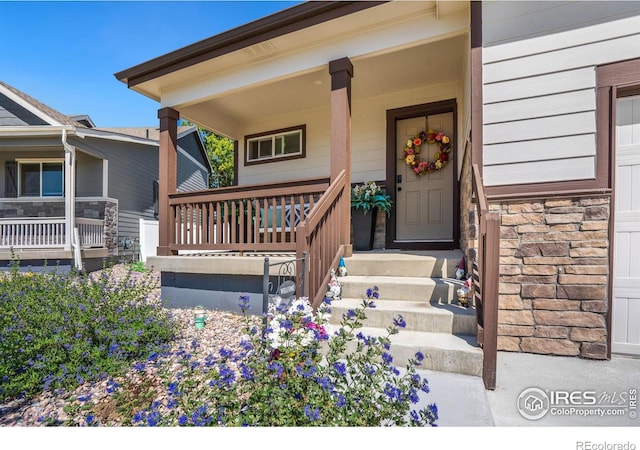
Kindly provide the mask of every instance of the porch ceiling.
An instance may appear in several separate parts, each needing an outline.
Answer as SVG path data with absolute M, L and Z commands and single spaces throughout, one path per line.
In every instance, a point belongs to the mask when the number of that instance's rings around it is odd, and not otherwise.
M 214 98 L 184 107 L 180 110 L 181 116 L 202 126 L 233 137 L 233 130 L 237 128 L 267 116 L 271 117 L 294 113 L 303 110 L 328 107 L 330 100 L 331 81 L 327 66 L 316 70 L 289 78 L 241 90 L 236 90 Z M 462 35 L 389 53 L 351 59 L 354 66 L 354 76 L 352 84 L 352 99 L 354 103 L 366 98 L 426 86 L 431 86 L 461 80 L 465 53 L 466 36 Z
M 182 117 L 214 131 L 235 138 L 247 124 L 265 117 L 271 117 L 328 106 L 330 98 L 329 61 L 349 56 L 354 65 L 352 97 L 355 102 L 366 97 L 458 80 L 461 76 L 469 23 L 469 1 L 392 1 L 363 7 L 345 4 L 336 5 L 309 2 L 192 45 L 118 73 L 116 77 L 138 92 L 160 101 L 162 106 L 178 109 Z M 340 8 L 344 5 L 345 9 L 356 8 L 335 16 L 307 17 L 318 8 Z

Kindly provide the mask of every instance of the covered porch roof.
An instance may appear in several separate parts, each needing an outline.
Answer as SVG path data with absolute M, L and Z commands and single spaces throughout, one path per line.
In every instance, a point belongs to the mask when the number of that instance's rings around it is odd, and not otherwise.
M 245 125 L 266 116 L 276 116 L 303 110 L 325 107 L 330 103 L 331 78 L 327 68 L 329 61 L 348 57 L 355 67 L 351 94 L 353 102 L 386 93 L 461 80 L 469 27 L 469 2 L 423 1 L 418 2 L 312 2 L 304 3 L 120 72 L 115 76 L 134 90 L 180 112 L 181 117 L 221 134 L 238 140 Z

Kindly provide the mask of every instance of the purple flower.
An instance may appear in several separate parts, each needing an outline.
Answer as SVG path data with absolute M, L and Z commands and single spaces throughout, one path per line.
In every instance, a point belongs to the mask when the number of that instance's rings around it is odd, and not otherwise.
M 405 328 L 406 327 L 406 323 L 402 315 L 398 315 L 393 321 L 394 325 L 401 328 Z
M 238 305 L 242 312 L 244 312 L 250 309 L 251 308 L 250 301 L 250 296 L 248 295 L 242 295 L 240 296 L 239 297 L 239 301 Z
M 333 364 L 334 371 L 335 370 L 339 375 L 344 376 L 346 373 L 346 366 L 344 363 L 340 362 L 337 362 Z
M 421 352 L 417 352 L 415 355 L 416 358 L 418 362 L 422 362 L 424 359 L 424 354 Z
M 252 380 L 254 377 L 253 371 L 248 367 L 245 364 L 241 364 L 240 369 L 241 367 L 241 377 L 246 380 Z
M 156 427 L 160 420 L 160 415 L 158 411 L 154 411 L 148 416 L 147 421 L 148 426 L 152 427 Z
M 319 419 L 320 417 L 320 412 L 318 408 L 312 408 L 308 405 L 304 405 L 304 413 L 307 418 L 311 421 L 315 421 Z
M 168 386 L 168 390 L 171 395 L 178 396 L 179 394 L 178 384 L 175 382 L 170 382 Z

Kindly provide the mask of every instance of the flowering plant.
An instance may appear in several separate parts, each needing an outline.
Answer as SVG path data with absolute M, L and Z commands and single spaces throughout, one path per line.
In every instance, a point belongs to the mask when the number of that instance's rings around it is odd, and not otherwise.
M 355 185 L 351 191 L 351 207 L 358 209 L 363 209 L 366 214 L 371 209 L 376 208 L 387 213 L 389 216 L 392 206 L 391 198 L 383 187 L 379 186 L 373 181 L 371 181 L 364 183 Z
M 404 159 L 407 165 L 411 166 L 414 173 L 419 176 L 425 173 L 430 173 L 441 169 L 446 166 L 449 159 L 449 154 L 452 148 L 449 137 L 440 132 L 436 132 L 432 130 L 425 131 L 423 130 L 407 141 L 404 152 Z M 431 162 L 420 159 L 421 146 L 426 142 L 428 144 L 436 144 L 440 147 L 434 154 L 435 161 Z
M 155 401 L 146 408 L 134 411 L 132 425 L 203 426 L 381 426 L 406 425 L 413 426 L 434 425 L 438 417 L 436 404 L 431 404 L 419 410 L 412 408 L 429 389 L 428 382 L 415 371 L 425 356 L 418 352 L 408 363 L 403 373 L 392 364 L 393 358 L 390 353 L 390 336 L 406 325 L 401 316 L 397 317 L 382 337 L 367 336 L 358 331 L 366 317 L 364 310 L 375 307 L 374 301 L 378 296 L 378 288 L 369 289 L 361 306 L 345 313 L 336 331 L 329 336 L 327 321 L 330 313 L 330 302 L 327 298 L 315 313 L 306 298 L 297 299 L 290 305 L 282 304 L 268 314 L 266 327 L 261 329 L 246 315 L 245 337 L 238 353 L 223 348 L 216 354 L 209 354 L 204 365 L 193 363 L 191 354 L 182 353 L 183 367 L 180 373 L 166 372 L 160 391 L 153 394 L 153 398 L 167 398 L 165 402 Z M 240 306 L 244 312 L 249 308 L 248 296 L 240 296 Z M 194 341 L 192 352 L 201 347 Z
M 269 345 L 273 350 L 272 355 L 276 357 L 282 353 L 295 348 L 299 346 L 304 347 L 309 347 L 315 340 L 326 340 L 328 336 L 324 326 L 319 324 L 328 321 L 328 316 L 326 308 L 320 308 L 315 318 L 313 310 L 306 298 L 298 298 L 289 306 L 285 303 L 271 307 L 270 313 L 269 326 L 267 329 L 267 338 Z

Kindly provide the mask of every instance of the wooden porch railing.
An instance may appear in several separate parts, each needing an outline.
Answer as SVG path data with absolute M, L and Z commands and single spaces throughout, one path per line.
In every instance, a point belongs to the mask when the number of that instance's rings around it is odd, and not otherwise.
M 185 250 L 275 251 L 296 251 L 296 229 L 305 219 L 323 193 L 328 189 L 330 183 L 325 179 L 319 179 L 260 185 L 250 185 L 195 192 L 170 194 L 169 199 L 170 213 L 175 225 L 169 232 L 169 247 L 172 251 Z
M 327 290 L 331 268 L 336 268 L 344 252 L 345 243 L 340 240 L 340 227 L 342 216 L 349 206 L 346 202 L 350 202 L 350 186 L 347 186 L 345 170 L 343 170 L 336 178 L 305 219 L 298 227 L 296 233 L 297 258 L 301 258 L 305 251 L 308 255 L 308 278 L 305 284 L 305 296 L 309 297 L 314 310 L 318 307 L 322 301 Z
M 474 264 L 474 292 L 478 323 L 478 342 L 483 350 L 483 381 L 486 389 L 494 390 L 496 385 L 497 342 L 498 298 L 499 275 L 500 220 L 498 212 L 489 212 L 481 176 L 478 167 L 475 163 L 472 167 L 473 175 L 473 190 L 475 195 L 479 224 L 477 260 Z

